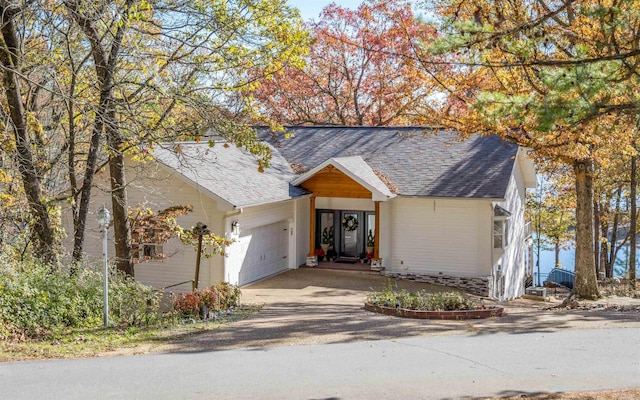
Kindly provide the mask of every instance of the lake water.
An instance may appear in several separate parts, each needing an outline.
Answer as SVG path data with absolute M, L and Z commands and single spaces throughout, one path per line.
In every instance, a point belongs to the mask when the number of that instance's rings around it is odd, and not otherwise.
M 614 266 L 614 276 L 623 277 L 628 271 L 629 246 L 625 246 L 618 251 L 615 265 Z M 554 251 L 541 251 L 540 258 L 540 273 L 542 278 L 546 277 L 549 272 L 553 269 L 555 261 L 555 255 Z M 562 268 L 571 271 L 575 271 L 575 250 L 573 247 L 572 249 L 560 251 L 560 261 Z M 637 251 L 636 270 L 640 272 L 640 251 Z M 535 246 L 534 248 L 534 272 L 537 276 L 537 269 L 535 266 Z

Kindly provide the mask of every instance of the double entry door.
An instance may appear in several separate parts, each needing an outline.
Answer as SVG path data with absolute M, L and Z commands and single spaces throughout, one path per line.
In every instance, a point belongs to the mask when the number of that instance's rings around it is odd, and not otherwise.
M 328 241 L 330 255 L 341 257 L 358 257 L 365 251 L 368 234 L 375 235 L 375 213 L 370 211 L 328 210 L 317 210 L 316 248 L 325 248 Z

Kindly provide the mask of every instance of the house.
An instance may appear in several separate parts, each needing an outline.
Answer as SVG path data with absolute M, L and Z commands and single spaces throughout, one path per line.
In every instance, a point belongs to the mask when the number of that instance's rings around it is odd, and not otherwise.
M 526 189 L 536 187 L 535 170 L 524 149 L 493 136 L 475 136 L 461 142 L 455 132 L 414 127 L 286 127 L 289 138 L 258 127 L 258 136 L 272 148 L 272 165 L 261 174 L 253 157 L 237 147 L 194 143 L 171 144 L 154 149 L 155 161 L 142 164 L 129 162 L 129 204 L 143 203 L 156 210 L 179 204 L 192 204 L 195 212 L 181 218 L 182 226 L 194 226 L 198 221 L 206 224 L 212 231 L 236 239 L 226 250 L 226 255 L 203 260 L 199 277 L 200 287 L 222 281 L 243 285 L 304 264 L 320 248 L 323 235 L 343 261 L 365 252 L 368 238 L 374 242 L 373 259 L 390 276 L 447 284 L 499 299 L 513 299 L 524 293 L 528 233 L 524 215 Z M 195 251 L 176 241 L 162 244 L 142 244 L 140 248 L 151 260 L 136 265 L 136 279 L 158 287 L 174 286 L 175 290 L 189 290 L 195 263 Z M 100 254 L 99 246 L 87 247 L 88 254 Z M 93 204 L 103 204 L 99 191 Z M 155 254 L 167 254 L 166 259 L 155 259 Z

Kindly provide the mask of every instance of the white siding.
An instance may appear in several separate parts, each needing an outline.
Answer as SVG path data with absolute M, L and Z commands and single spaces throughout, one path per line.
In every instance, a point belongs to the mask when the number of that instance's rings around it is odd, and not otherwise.
M 232 218 L 238 220 L 241 230 L 244 229 L 253 228 L 289 219 L 294 217 L 294 201 L 287 201 L 283 202 L 254 207 L 244 208 L 240 214 Z
M 382 261 L 382 266 L 390 270 L 392 249 L 392 229 L 391 229 L 393 218 L 393 201 L 380 202 L 379 219 L 380 219 L 379 224 L 380 232 L 379 239 L 379 247 L 378 254 Z
M 336 198 L 318 197 L 316 200 L 316 209 L 324 209 L 347 210 L 374 211 L 375 207 L 374 202 L 369 199 L 360 199 L 340 198 Z
M 309 247 L 310 205 L 310 198 L 305 198 L 296 201 L 296 205 L 295 226 L 293 232 L 296 242 L 295 246 L 296 248 L 295 252 L 296 256 L 293 268 L 295 268 L 301 265 L 305 264 L 307 255 L 309 254 Z
M 490 200 L 458 200 L 426 198 L 397 198 L 391 201 L 390 260 L 383 260 L 383 264 L 392 271 L 401 272 L 412 272 L 422 274 L 440 274 L 457 276 L 478 277 L 490 275 L 490 244 L 488 232 L 489 224 L 486 215 Z
M 494 297 L 507 300 L 519 297 L 524 294 L 524 289 L 526 249 L 525 215 L 525 190 L 524 179 L 518 162 L 516 162 L 507 190 L 505 201 L 496 204 L 511 213 L 509 220 L 509 236 L 508 245 L 504 250 L 494 249 L 493 254 Z M 503 279 L 503 283 L 498 284 L 497 279 Z M 498 274 L 498 265 L 502 269 Z
M 223 234 L 223 213 L 219 211 L 216 203 L 204 193 L 200 192 L 190 185 L 174 176 L 165 169 L 154 162 L 148 162 L 141 164 L 127 163 L 128 201 L 131 207 L 142 205 L 156 211 L 172 206 L 190 204 L 193 208 L 193 212 L 178 218 L 179 224 L 185 228 L 190 228 L 198 222 L 202 222 L 207 225 L 211 231 L 217 234 Z M 146 284 L 159 288 L 194 279 L 195 269 L 196 251 L 192 248 L 184 245 L 176 238 L 163 245 L 163 252 L 169 256 L 161 261 L 148 261 L 134 265 L 136 279 Z M 94 214 L 88 216 L 85 251 L 90 261 L 98 261 L 102 255 L 101 236 L 95 218 L 95 212 L 104 204 L 110 209 L 111 200 L 106 189 L 106 173 L 97 175 L 90 208 Z M 222 279 L 223 257 L 218 254 L 210 258 L 201 258 L 199 287 L 205 287 L 218 282 Z M 72 244 L 72 226 L 70 214 L 65 215 L 65 226 L 70 237 L 65 243 L 70 252 Z M 115 253 L 113 246 L 113 232 L 109 230 L 109 256 L 112 260 Z M 169 290 L 176 292 L 191 291 L 191 283 L 187 283 Z

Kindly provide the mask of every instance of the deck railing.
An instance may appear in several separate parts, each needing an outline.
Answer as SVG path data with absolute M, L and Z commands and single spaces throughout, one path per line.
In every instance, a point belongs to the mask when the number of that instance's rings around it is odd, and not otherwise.
M 548 282 L 552 282 L 565 287 L 569 289 L 573 289 L 575 282 L 575 276 L 576 276 L 574 272 L 563 269 L 557 268 L 553 268 L 549 273 L 546 280 Z

